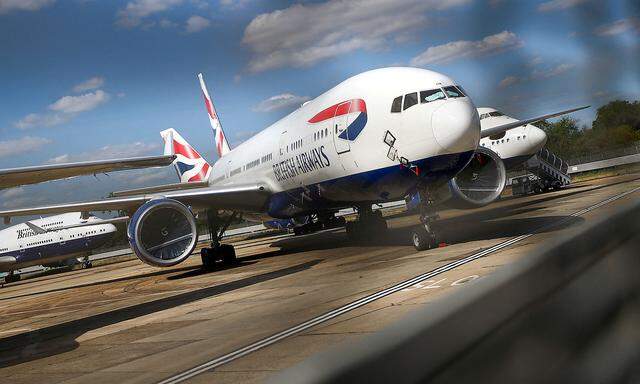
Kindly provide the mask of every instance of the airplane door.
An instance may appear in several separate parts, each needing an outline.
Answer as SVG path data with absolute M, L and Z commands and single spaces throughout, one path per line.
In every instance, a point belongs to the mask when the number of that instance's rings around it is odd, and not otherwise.
M 349 114 L 348 113 L 351 106 L 351 100 L 338 105 L 333 120 L 333 126 L 332 128 L 334 145 L 337 152 L 339 154 L 345 153 L 350 151 L 350 145 L 349 140 L 346 139 L 347 135 Z M 340 138 L 341 135 L 346 138 Z

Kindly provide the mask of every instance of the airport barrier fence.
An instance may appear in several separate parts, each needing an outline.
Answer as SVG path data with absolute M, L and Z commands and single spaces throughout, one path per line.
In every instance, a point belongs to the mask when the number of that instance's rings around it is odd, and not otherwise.
M 640 154 L 640 142 L 636 142 L 626 147 L 606 151 L 590 153 L 589 155 L 571 158 L 566 161 L 569 165 L 576 165 L 583 164 L 626 156 Z
M 587 227 L 571 237 L 544 249 L 469 285 L 456 293 L 416 311 L 383 331 L 366 336 L 352 344 L 340 346 L 314 356 L 272 378 L 271 383 L 406 383 L 427 382 L 440 383 L 463 382 L 485 383 L 564 382 L 587 383 L 640 382 L 640 269 L 640 204 L 636 203 L 633 207 Z

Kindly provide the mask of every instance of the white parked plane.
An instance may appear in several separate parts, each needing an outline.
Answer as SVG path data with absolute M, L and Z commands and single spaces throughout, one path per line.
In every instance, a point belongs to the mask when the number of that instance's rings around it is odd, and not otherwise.
M 480 141 L 480 145 L 497 153 L 503 161 L 507 169 L 512 168 L 526 161 L 537 153 L 546 144 L 547 136 L 543 130 L 531 124 L 527 124 L 487 137 L 483 137 Z M 481 127 L 482 131 L 498 126 L 518 121 L 517 119 L 508 116 L 493 108 L 478 108 L 478 113 L 480 117 Z
M 238 215 L 253 219 L 293 218 L 316 214 L 323 220 L 341 208 L 356 207 L 360 218 L 346 227 L 349 236 L 360 237 L 386 228 L 385 220 L 371 211 L 371 204 L 401 199 L 408 194 L 422 194 L 420 206 L 422 225 L 413 230 L 412 237 L 416 249 L 425 249 L 438 243 L 430 223 L 435 217 L 434 207 L 444 199 L 459 200 L 471 207 L 489 203 L 497 198 L 504 187 L 505 175 L 502 160 L 492 150 L 478 145 L 482 136 L 491 136 L 522 125 L 574 111 L 575 109 L 505 124 L 481 131 L 479 115 L 471 100 L 451 78 L 432 71 L 414 68 L 383 68 L 362 73 L 346 80 L 298 109 L 233 149 L 229 147 L 212 102 L 200 74 L 201 84 L 220 159 L 211 166 L 211 173 L 201 187 L 174 185 L 170 188 L 154 187 L 103 200 L 0 211 L 2 217 L 77 211 L 123 210 L 133 212 L 128 229 L 130 247 L 142 261 L 155 266 L 171 266 L 184 261 L 193 251 L 198 237 L 194 212 L 206 215 L 212 237 L 212 247 L 203 249 L 201 256 L 205 268 L 212 267 L 218 258 L 231 263 L 235 258 L 233 247 L 218 243 L 229 222 Z M 75 174 L 82 174 L 82 164 L 73 164 Z M 18 169 L 8 173 L 20 175 Z
M 107 220 L 103 220 L 94 216 L 83 219 L 80 212 L 74 212 L 29 221 L 0 230 L 0 272 L 8 272 L 4 282 L 17 281 L 20 277 L 13 272 L 17 270 L 35 265 L 52 266 L 59 266 L 70 260 L 76 261 L 78 257 L 86 257 L 91 250 L 101 246 L 112 237 L 117 228 L 111 222 L 127 220 L 122 218 Z M 85 266 L 89 266 L 88 260 L 84 260 Z

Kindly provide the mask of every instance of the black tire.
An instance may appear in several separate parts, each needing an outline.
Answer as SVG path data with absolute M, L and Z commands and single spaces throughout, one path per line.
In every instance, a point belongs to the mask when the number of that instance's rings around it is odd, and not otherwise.
M 297 226 L 299 227 L 294 227 L 293 232 L 295 237 L 296 236 L 300 236 L 306 234 L 306 231 L 304 227 L 302 226 Z
M 233 265 L 237 263 L 237 260 L 235 250 L 233 246 L 228 244 L 223 244 L 219 246 L 219 251 L 222 257 L 222 261 L 224 265 Z
M 424 227 L 421 226 L 416 228 L 412 231 L 412 242 L 414 247 L 417 251 L 421 251 L 431 249 L 437 247 L 437 240 L 435 234 L 427 231 Z
M 82 267 L 83 269 L 87 269 L 92 267 L 92 262 L 88 260 L 82 263 Z
M 206 271 L 211 271 L 215 269 L 216 259 L 215 251 L 213 249 L 209 248 L 202 248 L 201 251 L 202 268 Z
M 14 274 L 12 273 L 4 277 L 5 281 L 5 283 L 10 283 L 20 281 L 21 277 L 19 274 Z

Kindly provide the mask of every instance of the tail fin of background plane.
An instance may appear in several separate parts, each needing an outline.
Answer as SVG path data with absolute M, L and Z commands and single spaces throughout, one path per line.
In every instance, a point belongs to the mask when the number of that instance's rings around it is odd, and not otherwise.
M 211 126 L 214 132 L 215 138 L 215 142 L 217 151 L 219 158 L 230 152 L 230 148 L 218 117 L 214 106 L 206 87 L 203 77 L 202 73 L 199 73 L 198 76 L 200 83 L 203 95 Z
M 173 163 L 182 183 L 208 180 L 211 168 L 208 162 L 173 128 L 170 128 L 160 132 L 165 144 L 164 149 L 164 155 L 171 155 L 175 154 L 176 158 Z

